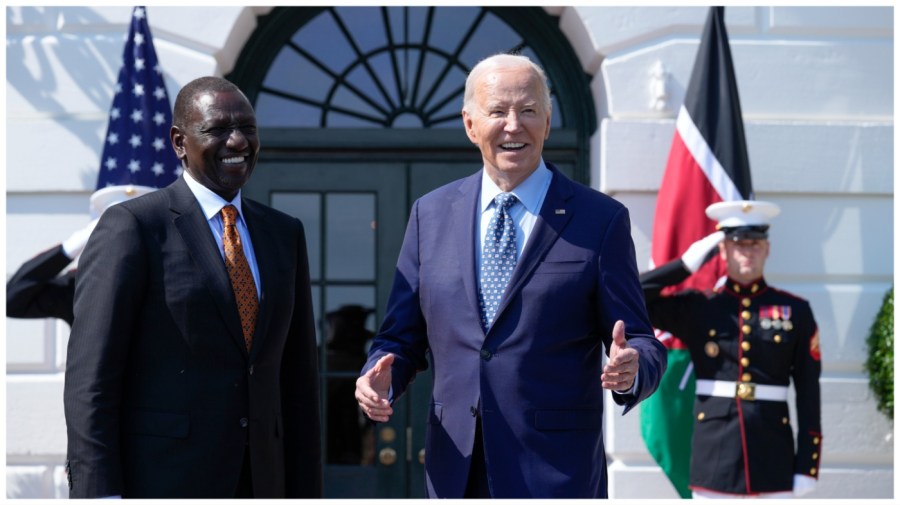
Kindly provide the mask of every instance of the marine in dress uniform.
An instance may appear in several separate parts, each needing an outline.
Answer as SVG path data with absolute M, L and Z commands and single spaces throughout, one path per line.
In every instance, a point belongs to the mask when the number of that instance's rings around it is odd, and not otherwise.
M 71 326 L 74 319 L 73 307 L 75 287 L 76 269 L 70 269 L 61 274 L 82 252 L 100 216 L 105 209 L 123 201 L 143 195 L 155 190 L 156 188 L 139 185 L 117 185 L 103 188 L 94 192 L 90 199 L 90 212 L 92 219 L 88 225 L 76 231 L 61 243 L 35 256 L 21 265 L 7 283 L 7 316 L 15 318 L 56 318 L 64 320 Z
M 762 200 L 713 203 L 705 213 L 718 222 L 720 231 L 692 245 L 682 257 L 640 276 L 653 326 L 678 336 L 689 348 L 697 380 L 692 447 L 690 486 L 696 497 L 753 496 L 802 494 L 812 489 L 819 474 L 822 441 L 819 378 L 821 370 L 818 328 L 808 301 L 769 285 L 761 274 L 769 249 L 767 234 L 770 219 L 780 211 L 776 205 Z M 662 288 L 681 282 L 711 256 L 718 243 L 720 256 L 728 262 L 727 282 L 711 292 L 688 290 L 663 297 Z M 796 450 L 787 401 L 789 383 L 794 382 L 798 433 Z

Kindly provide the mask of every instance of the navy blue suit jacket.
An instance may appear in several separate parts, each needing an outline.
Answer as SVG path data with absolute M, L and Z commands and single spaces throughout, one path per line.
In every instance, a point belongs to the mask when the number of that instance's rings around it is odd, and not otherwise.
M 640 385 L 634 395 L 612 396 L 627 411 L 655 390 L 667 363 L 664 349 L 653 336 L 638 277 L 627 209 L 612 198 L 573 182 L 548 163 L 553 178 L 536 223 L 487 335 L 480 326 L 475 257 L 476 225 L 482 171 L 433 191 L 417 201 L 412 208 L 383 325 L 372 347 L 364 372 L 386 353 L 395 353 L 392 375 L 394 397 L 401 395 L 416 373 L 427 368 L 426 350 L 432 351 L 434 384 L 426 437 L 426 484 L 429 497 L 462 497 L 466 485 L 476 425 L 473 408 L 480 407 L 487 472 L 493 497 L 605 497 L 607 487 L 605 453 L 602 435 L 603 391 L 601 384 L 603 345 L 608 355 L 614 322 L 624 320 L 629 344 L 640 352 Z

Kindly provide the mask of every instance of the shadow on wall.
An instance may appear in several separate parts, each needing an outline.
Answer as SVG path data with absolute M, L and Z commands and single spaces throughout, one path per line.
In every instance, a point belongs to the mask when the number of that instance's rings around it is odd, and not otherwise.
M 84 127 L 83 121 L 65 121 L 66 115 L 85 111 L 73 110 L 60 100 L 66 93 L 59 89 L 63 84 L 56 78 L 61 68 L 98 110 L 107 112 L 111 104 L 116 79 L 122 63 L 122 53 L 129 26 L 125 23 L 112 25 L 90 7 L 22 7 L 14 8 L 7 7 L 7 39 L 6 57 L 7 87 L 13 89 L 37 111 L 55 117 L 59 126 L 65 128 L 100 157 L 103 141 L 93 129 Z M 82 167 L 80 176 L 85 187 L 92 188 L 96 185 L 97 167 Z M 123 6 L 123 20 L 127 22 L 131 6 Z M 94 25 L 99 28 L 86 34 L 80 28 Z M 17 19 L 16 24 L 11 26 L 10 19 Z M 20 25 L 27 34 L 18 31 Z M 106 127 L 104 119 L 102 136 Z M 59 31 L 62 25 L 66 31 Z
M 884 165 L 892 157 L 885 157 L 883 145 L 891 142 L 886 136 L 891 130 L 880 128 L 866 132 L 864 127 L 857 127 L 834 151 L 844 153 L 829 160 L 830 167 L 785 165 L 767 168 L 766 174 L 793 173 L 775 184 L 777 194 L 763 195 L 760 199 L 774 199 L 783 204 L 783 214 L 773 229 L 773 265 L 783 279 L 772 279 L 776 286 L 792 290 L 797 287 L 783 284 L 821 282 L 828 292 L 812 299 L 813 309 L 823 337 L 823 363 L 826 371 L 863 374 L 860 363 L 865 359 L 865 334 L 893 275 L 893 217 L 889 211 L 892 198 L 893 176 L 891 168 Z M 789 189 L 803 178 L 822 178 L 821 172 L 838 176 L 810 183 L 820 194 L 811 199 Z M 799 143 L 792 148 L 799 152 L 813 147 Z

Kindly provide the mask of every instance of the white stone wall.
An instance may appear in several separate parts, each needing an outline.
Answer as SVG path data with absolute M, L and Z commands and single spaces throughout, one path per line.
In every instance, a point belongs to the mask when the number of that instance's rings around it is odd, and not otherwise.
M 810 299 L 821 329 L 823 356 L 823 472 L 814 498 L 893 498 L 893 426 L 877 410 L 862 369 L 867 331 L 893 276 L 893 8 L 728 7 L 726 15 L 746 125 L 756 196 L 779 203 L 784 210 L 772 230 L 773 251 L 766 274 L 771 282 Z M 59 242 L 88 221 L 87 202 L 95 183 L 102 140 L 131 7 L 7 7 L 6 276 L 32 255 Z M 560 25 L 592 79 L 600 127 L 592 142 L 592 184 L 626 203 L 631 209 L 639 265 L 647 265 L 655 198 L 707 9 L 703 7 L 554 7 L 546 10 L 560 17 Z M 62 388 L 68 327 L 63 323 L 7 319 L 6 497 L 67 497 L 62 469 L 65 452 Z M 149 20 L 170 96 L 195 76 L 229 73 L 265 7 L 149 7 Z M 638 411 L 624 417 L 610 401 L 607 418 L 612 498 L 677 497 L 646 451 L 640 436 Z
M 877 410 L 862 367 L 866 357 L 865 338 L 884 295 L 893 282 L 893 8 L 727 7 L 726 18 L 744 117 L 756 198 L 777 202 L 783 209 L 771 228 L 772 252 L 767 267 L 767 280 L 810 300 L 821 331 L 824 443 L 821 476 L 814 498 L 893 498 L 893 425 Z M 593 83 L 602 125 L 594 140 L 594 184 L 630 207 L 639 266 L 648 265 L 656 196 L 674 131 L 674 120 L 687 86 L 708 8 L 636 8 L 580 7 L 562 10 L 562 29 L 569 35 L 587 71 L 596 71 Z M 615 498 L 678 497 L 645 449 L 640 434 L 639 415 L 619 416 L 618 410 L 608 416 L 607 444 L 612 459 L 610 493 Z

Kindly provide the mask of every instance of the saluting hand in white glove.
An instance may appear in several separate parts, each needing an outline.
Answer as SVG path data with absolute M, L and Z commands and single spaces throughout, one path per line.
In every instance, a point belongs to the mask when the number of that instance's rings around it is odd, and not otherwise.
M 89 224 L 83 228 L 76 231 L 62 243 L 63 253 L 69 258 L 73 260 L 82 252 L 91 234 L 98 222 L 99 218 L 96 218 L 89 222 Z
M 692 273 L 696 272 L 707 260 L 710 252 L 725 238 L 725 233 L 721 231 L 717 231 L 691 244 L 686 251 L 682 254 L 681 259 L 687 269 Z

